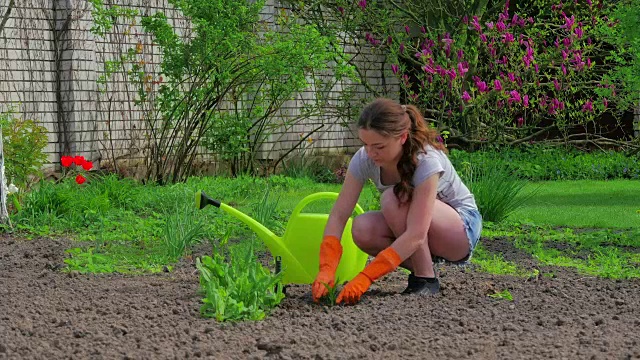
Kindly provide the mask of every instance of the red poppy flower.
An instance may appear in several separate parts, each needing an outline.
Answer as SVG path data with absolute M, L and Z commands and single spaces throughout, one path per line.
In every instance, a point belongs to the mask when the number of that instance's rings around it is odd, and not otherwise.
M 91 170 L 93 166 L 92 162 L 90 161 L 86 161 L 82 164 L 82 168 L 87 171 Z
M 61 164 L 64 167 L 69 167 L 71 166 L 73 162 L 73 158 L 70 156 L 63 156 L 60 158 Z
M 82 166 L 85 162 L 86 161 L 84 157 L 82 156 L 75 156 L 73 162 L 74 160 L 75 165 L 80 166 Z
M 77 177 L 75 179 L 76 183 L 81 185 L 82 184 L 86 182 L 86 178 L 85 177 L 81 175 L 77 175 Z

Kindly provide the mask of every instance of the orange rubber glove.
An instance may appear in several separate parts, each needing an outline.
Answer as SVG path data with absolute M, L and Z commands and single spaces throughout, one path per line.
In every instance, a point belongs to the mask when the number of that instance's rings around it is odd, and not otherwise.
M 343 301 L 348 304 L 353 304 L 359 301 L 361 297 L 368 289 L 374 281 L 397 268 L 403 261 L 393 248 L 389 247 L 388 248 L 380 252 L 372 262 L 361 272 L 348 283 L 345 286 L 337 297 L 336 301 L 337 305 Z
M 329 235 L 324 237 L 320 246 L 319 265 L 319 271 L 312 286 L 312 294 L 314 302 L 318 302 L 323 296 L 327 295 L 328 291 L 327 286 L 333 287 L 335 280 L 335 273 L 341 258 L 343 251 L 339 238 Z

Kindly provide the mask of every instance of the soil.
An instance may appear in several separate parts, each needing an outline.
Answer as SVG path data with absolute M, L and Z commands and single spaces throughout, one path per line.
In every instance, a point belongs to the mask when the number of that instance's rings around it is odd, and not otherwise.
M 309 285 L 287 287 L 287 299 L 264 321 L 223 324 L 199 316 L 198 274 L 192 260 L 182 261 L 172 272 L 140 276 L 114 274 L 104 276 L 72 274 L 60 271 L 65 249 L 73 246 L 72 241 L 56 239 L 19 239 L 5 236 L 0 239 L 0 359 L 78 358 L 83 359 L 158 359 L 189 358 L 234 359 L 327 359 L 350 358 L 383 359 L 497 359 L 640 359 L 640 280 L 620 281 L 598 279 L 563 268 L 539 267 L 540 275 L 536 280 L 492 275 L 447 264 L 438 265 L 442 288 L 441 294 L 429 297 L 399 295 L 405 286 L 406 275 L 399 270 L 378 281 L 357 305 L 328 307 L 312 304 Z M 530 268 L 536 264 L 527 254 L 512 247 L 507 239 L 483 240 L 490 251 L 503 253 L 505 258 Z M 515 300 L 509 301 L 486 296 L 508 288 Z

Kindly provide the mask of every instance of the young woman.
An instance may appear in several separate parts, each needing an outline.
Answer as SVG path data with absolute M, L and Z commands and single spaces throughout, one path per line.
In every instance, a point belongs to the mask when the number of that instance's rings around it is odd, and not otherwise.
M 320 249 L 320 270 L 312 286 L 313 300 L 317 301 L 328 293 L 325 285 L 334 286 L 335 274 L 342 252 L 340 241 L 346 222 L 351 215 L 365 182 L 371 179 L 381 193 L 381 211 L 368 212 L 355 218 L 352 225 L 353 240 L 358 247 L 375 258 L 360 273 L 344 286 L 337 299 L 337 303 L 356 303 L 374 281 L 401 266 L 410 270 L 407 287 L 402 293 L 424 295 L 438 293 L 440 286 L 433 267 L 432 258 L 437 256 L 453 262 L 468 261 L 480 237 L 482 220 L 473 195 L 462 182 L 448 158 L 446 149 L 437 139 L 437 133 L 428 126 L 420 111 L 414 105 L 401 105 L 393 100 L 380 98 L 365 106 L 358 122 L 359 138 L 364 144 L 351 159 L 343 186 L 328 219 Z

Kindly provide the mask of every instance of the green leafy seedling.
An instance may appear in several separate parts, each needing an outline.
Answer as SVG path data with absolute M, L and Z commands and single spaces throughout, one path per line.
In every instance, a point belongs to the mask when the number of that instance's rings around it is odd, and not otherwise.
M 513 301 L 513 297 L 511 293 L 510 293 L 508 289 L 505 289 L 505 290 L 498 292 L 497 292 L 493 294 L 489 294 L 488 296 L 493 298 L 506 300 L 511 301 Z
M 336 305 L 336 300 L 338 296 L 339 293 L 338 288 L 338 284 L 341 284 L 340 283 L 339 279 L 336 279 L 333 286 L 330 285 L 326 283 L 322 283 L 328 291 L 328 292 L 325 296 L 321 298 L 321 303 L 325 305 L 332 306 Z

